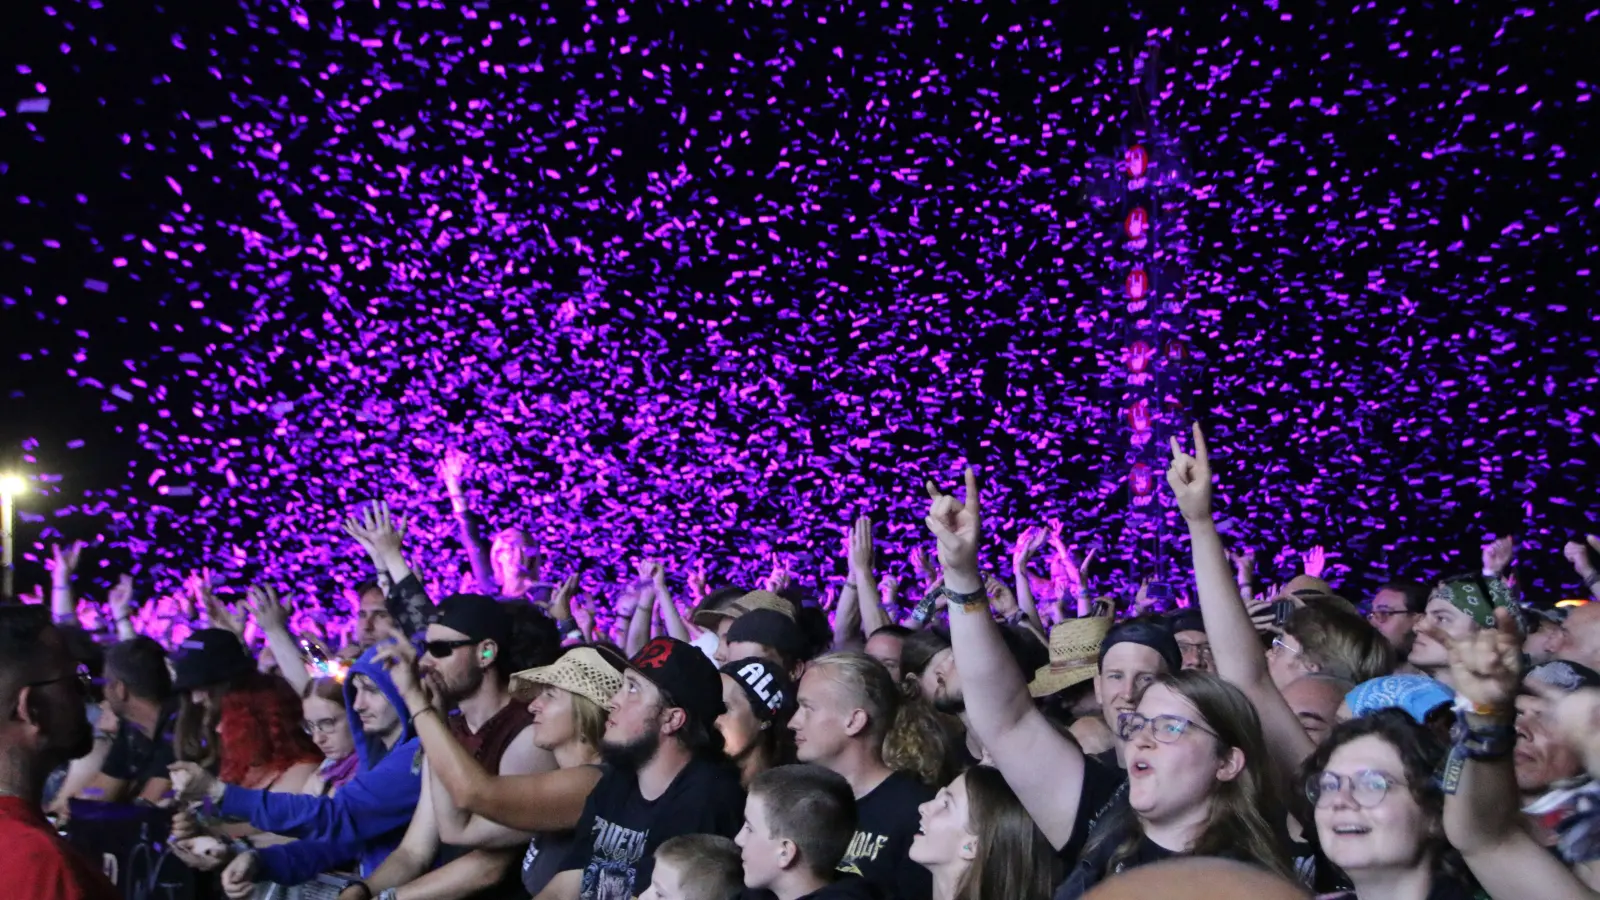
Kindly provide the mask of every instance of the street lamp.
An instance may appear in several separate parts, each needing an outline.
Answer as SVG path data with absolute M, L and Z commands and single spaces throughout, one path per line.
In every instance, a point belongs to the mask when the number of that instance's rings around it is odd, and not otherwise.
M 14 580 L 14 497 L 26 491 L 27 485 L 23 477 L 13 474 L 2 474 L 0 478 L 0 602 L 11 602 L 15 599 Z

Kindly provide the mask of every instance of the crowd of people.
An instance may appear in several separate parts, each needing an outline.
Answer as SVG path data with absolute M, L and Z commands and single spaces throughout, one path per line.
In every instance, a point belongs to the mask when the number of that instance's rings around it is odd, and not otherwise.
M 0 868 L 24 898 L 113 898 L 118 892 L 97 865 L 62 839 L 88 804 L 141 804 L 170 812 L 172 854 L 232 899 L 331 878 L 340 900 L 424 900 L 428 898 L 1048 900 L 1161 896 L 1339 897 L 1360 900 L 1541 900 L 1600 897 L 1600 602 L 1551 610 L 1519 594 L 1511 538 L 1484 547 L 1484 569 L 1425 583 L 1391 582 L 1358 604 L 1312 572 L 1263 590 L 1248 552 L 1228 552 L 1213 518 L 1210 457 L 1198 425 L 1189 451 L 1174 439 L 1167 483 L 1188 530 L 1193 582 L 1176 593 L 1144 586 L 1129 605 L 1092 595 L 1089 566 L 1062 543 L 1060 526 L 1025 529 L 1011 553 L 1013 584 L 979 563 L 986 541 L 981 484 L 969 468 L 959 495 L 929 483 L 929 553 L 911 560 L 923 583 L 913 586 L 880 574 L 870 519 L 849 528 L 843 585 L 801 585 L 779 563 L 764 584 L 715 588 L 697 571 L 676 596 L 664 560 L 643 560 L 615 598 L 582 598 L 577 575 L 550 584 L 529 536 L 512 528 L 492 537 L 464 497 L 465 456 L 452 452 L 440 467 L 472 571 L 469 589 L 435 600 L 405 559 L 405 528 L 380 501 L 358 511 L 344 527 L 374 566 L 342 617 L 285 603 L 270 586 L 248 586 L 237 608 L 217 596 L 209 571 L 191 578 L 185 596 L 134 605 L 126 578 L 98 610 L 74 596 L 80 545 L 55 548 L 51 601 L 0 608 Z M 1585 592 L 1600 592 L 1593 538 L 1565 549 Z M 1049 544 L 1047 574 L 1030 569 Z

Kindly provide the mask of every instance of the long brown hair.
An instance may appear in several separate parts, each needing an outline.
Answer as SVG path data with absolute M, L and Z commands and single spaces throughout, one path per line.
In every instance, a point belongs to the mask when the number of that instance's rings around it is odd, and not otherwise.
M 1010 900 L 1049 900 L 1059 880 L 1058 855 L 997 769 L 980 765 L 969 768 L 965 774 L 968 814 L 967 829 L 979 839 L 977 853 L 960 879 L 954 900 L 990 900 L 995 897 Z
M 1287 845 L 1286 814 L 1279 788 L 1272 774 L 1259 718 L 1250 700 L 1235 686 L 1212 674 L 1197 669 L 1159 675 L 1145 689 L 1160 684 L 1186 700 L 1199 712 L 1201 723 L 1215 732 L 1218 756 L 1233 748 L 1241 751 L 1246 761 L 1237 778 L 1214 782 L 1207 817 L 1195 842 L 1183 852 L 1196 856 L 1220 856 L 1257 864 L 1293 881 L 1295 871 L 1284 850 Z M 1144 834 L 1136 816 L 1126 803 L 1119 803 L 1107 814 L 1084 850 L 1083 859 L 1096 859 L 1109 841 L 1118 840 L 1102 875 L 1114 872 L 1135 853 Z

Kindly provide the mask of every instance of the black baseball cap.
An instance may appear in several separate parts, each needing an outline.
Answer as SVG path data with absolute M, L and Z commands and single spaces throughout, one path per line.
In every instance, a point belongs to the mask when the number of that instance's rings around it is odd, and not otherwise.
M 194 632 L 177 648 L 172 657 L 174 674 L 172 686 L 174 691 L 187 691 L 224 683 L 256 670 L 256 665 L 237 636 L 230 630 L 219 628 L 206 628 Z
M 771 721 L 791 705 L 794 695 L 792 684 L 781 666 L 760 657 L 751 657 L 728 663 L 721 668 L 722 673 L 734 679 L 744 690 L 750 701 L 751 708 L 757 717 L 763 721 Z
M 438 606 L 431 619 L 432 623 L 455 630 L 474 641 L 495 640 L 502 653 L 508 648 L 512 631 L 512 618 L 508 609 L 497 600 L 481 594 L 456 594 L 446 598 Z
M 787 660 L 798 660 L 807 657 L 808 644 L 795 620 L 771 609 L 754 609 L 735 619 L 724 637 L 727 642 L 749 642 L 771 647 Z
M 1169 672 L 1177 673 L 1182 668 L 1182 655 L 1168 623 L 1151 619 L 1131 619 L 1113 626 L 1101 642 L 1097 665 L 1102 666 L 1108 651 L 1118 643 L 1136 643 L 1154 650 L 1166 662 Z
M 650 641 L 627 663 L 628 667 L 669 695 L 673 704 L 708 724 L 726 712 L 719 673 L 715 665 L 701 650 L 689 643 L 670 637 L 658 637 Z

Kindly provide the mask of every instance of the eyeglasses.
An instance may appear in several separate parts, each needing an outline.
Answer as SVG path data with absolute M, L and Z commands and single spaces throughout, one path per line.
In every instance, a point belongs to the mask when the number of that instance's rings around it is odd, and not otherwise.
M 1179 641 L 1178 643 L 1181 653 L 1187 654 L 1192 653 L 1196 654 L 1198 658 L 1205 659 L 1209 659 L 1213 657 L 1213 651 L 1209 643 Z
M 1385 624 L 1391 619 L 1397 616 L 1408 615 L 1418 615 L 1403 609 L 1393 609 L 1373 608 L 1367 612 L 1366 617 L 1368 620 L 1378 624 Z
M 303 720 L 301 724 L 303 730 L 307 735 L 324 734 L 333 734 L 339 726 L 341 720 L 337 718 L 327 718 L 318 720 Z
M 64 681 L 75 680 L 83 694 L 88 695 L 94 693 L 96 682 L 88 666 L 80 663 L 76 666 L 73 674 L 40 681 L 27 683 L 27 687 L 40 687 Z
M 424 644 L 427 653 L 431 656 L 442 659 L 451 656 L 457 649 L 477 644 L 478 640 L 465 639 L 463 640 L 448 640 L 428 641 Z
M 1406 783 L 1380 771 L 1372 770 L 1361 770 L 1348 777 L 1326 771 L 1308 779 L 1306 786 L 1306 796 L 1317 808 L 1326 808 L 1347 786 L 1354 804 L 1362 808 L 1371 808 L 1380 804 L 1391 787 L 1405 787 Z
M 1275 637 L 1272 642 L 1271 648 L 1273 652 L 1287 653 L 1296 656 L 1300 655 L 1302 651 L 1289 645 L 1282 637 Z
M 1152 717 L 1146 717 L 1137 713 L 1121 713 L 1118 718 L 1118 737 L 1124 741 L 1130 741 L 1149 725 L 1153 738 L 1159 743 L 1168 744 L 1175 743 L 1190 727 L 1216 737 L 1216 732 L 1185 718 L 1174 715 L 1159 715 Z

